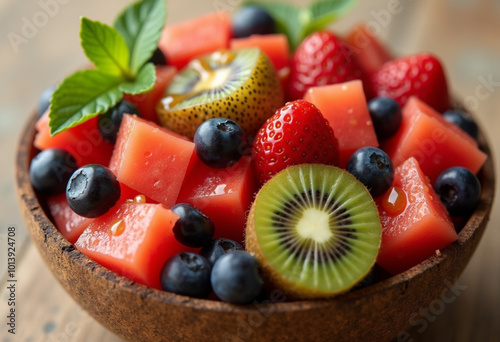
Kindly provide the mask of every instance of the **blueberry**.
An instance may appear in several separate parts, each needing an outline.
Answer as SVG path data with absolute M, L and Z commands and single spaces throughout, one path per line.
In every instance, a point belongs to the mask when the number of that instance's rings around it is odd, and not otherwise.
M 64 192 L 66 185 L 72 174 L 78 167 L 75 158 L 68 152 L 62 149 L 56 148 L 43 150 L 32 159 L 30 166 L 30 180 L 32 185 L 37 191 L 49 194 L 56 194 Z
M 108 168 L 97 164 L 89 164 L 80 168 L 74 172 L 68 182 L 66 189 L 66 194 L 68 203 L 72 210 L 81 216 L 93 218 L 103 215 L 114 206 L 120 197 L 121 192 L 120 185 L 115 176 Z
M 118 133 L 124 114 L 134 114 L 140 116 L 140 113 L 136 106 L 131 103 L 127 101 L 120 101 L 119 103 L 110 109 L 105 113 L 99 115 L 98 120 L 98 128 L 101 135 L 104 139 L 113 144 L 116 142 L 117 137 Z
M 476 207 L 480 199 L 481 193 L 481 185 L 477 177 L 470 171 L 463 167 L 451 167 L 441 172 L 435 182 L 434 188 L 450 214 L 453 216 L 464 216 L 472 213 Z
M 205 258 L 197 254 L 189 252 L 183 252 L 172 257 L 163 265 L 161 272 L 161 285 L 164 290 L 178 294 L 192 297 L 203 298 L 207 297 L 212 291 L 210 282 L 211 266 Z
M 236 163 L 241 157 L 243 141 L 243 132 L 240 126 L 232 120 L 223 118 L 213 118 L 202 123 L 197 130 L 194 137 L 195 150 L 200 160 L 210 167 L 217 168 L 223 168 L 228 167 Z
M 47 88 L 41 93 L 39 98 L 38 105 L 38 116 L 42 116 L 50 106 L 50 104 L 51 98 L 54 92 L 57 87 L 55 85 Z
M 158 47 L 157 47 L 150 59 L 147 61 L 150 62 L 157 66 L 163 66 L 167 65 L 167 61 L 165 56 L 162 50 Z
M 268 12 L 257 6 L 253 6 L 249 5 L 242 8 L 236 12 L 233 18 L 233 33 L 234 37 L 239 38 L 247 37 L 254 35 L 270 34 L 275 33 L 275 24 L 274 19 L 270 16 Z
M 217 238 L 219 239 L 212 240 L 209 244 L 204 246 L 200 251 L 200 255 L 204 256 L 210 263 L 212 266 L 216 262 L 218 258 L 227 253 L 239 250 L 244 250 L 242 246 L 238 243 L 232 240 L 224 238 Z
M 401 108 L 397 102 L 390 98 L 382 97 L 371 99 L 368 104 L 368 108 L 370 116 L 371 117 L 378 140 L 384 140 L 390 137 L 396 133 L 401 125 L 402 117 Z
M 478 134 L 478 127 L 475 121 L 466 113 L 457 109 L 446 111 L 443 115 L 444 119 L 454 124 L 470 135 L 472 137 L 477 140 Z
M 210 218 L 203 214 L 201 211 L 186 203 L 180 203 L 172 206 L 172 211 L 180 216 L 175 224 L 173 230 L 175 238 L 183 245 L 196 248 L 201 247 L 209 243 L 213 237 L 214 233 L 214 225 Z
M 224 301 L 236 304 L 246 304 L 251 302 L 259 296 L 263 288 L 264 283 L 262 270 L 260 265 L 256 258 L 250 254 L 244 251 L 235 251 L 223 255 L 216 261 L 212 269 L 211 276 L 211 281 L 212 287 L 217 297 Z
M 345 169 L 357 178 L 357 179 L 367 187 L 373 197 L 377 197 L 385 193 L 392 184 L 394 177 L 394 168 L 392 162 L 387 154 L 380 149 L 373 147 L 363 147 L 354 152 L 351 156 Z

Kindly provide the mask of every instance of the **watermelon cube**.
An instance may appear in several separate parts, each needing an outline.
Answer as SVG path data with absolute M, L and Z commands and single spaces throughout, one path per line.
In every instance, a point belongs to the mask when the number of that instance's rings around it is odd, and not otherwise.
M 348 33 L 345 39 L 347 44 L 349 45 L 353 53 L 357 58 L 363 70 L 369 75 L 374 73 L 385 63 L 392 59 L 391 56 L 382 43 L 378 40 L 376 36 L 372 34 L 365 23 L 359 23 Z
M 215 51 L 215 50 L 228 48 L 230 39 L 232 34 L 232 25 L 230 16 L 224 11 L 218 11 L 175 24 L 166 26 L 163 31 L 159 42 L 159 46 L 166 56 L 168 63 L 180 69 L 187 65 L 192 59 L 201 55 Z
M 178 218 L 176 214 L 160 204 L 139 203 L 125 203 L 114 208 L 105 214 L 97 218 L 85 229 L 74 245 L 85 255 L 107 268 L 132 280 L 157 289 L 161 289 L 160 276 L 162 266 L 171 256 L 184 251 L 198 251 L 184 246 L 177 241 L 172 230 Z
M 454 166 L 463 166 L 474 173 L 478 172 L 487 158 L 486 154 L 479 149 L 476 141 L 456 126 L 448 122 L 437 112 L 416 97 L 411 97 L 402 110 L 402 122 L 399 131 L 392 137 L 383 142 L 382 147 L 392 159 L 394 165 L 398 166 L 411 157 L 416 158 L 423 172 L 429 177 L 432 184 L 444 169 Z
M 376 199 L 382 226 L 382 241 L 377 262 L 380 266 L 392 274 L 397 274 L 414 266 L 435 254 L 436 250 L 442 249 L 457 239 L 457 235 L 453 224 L 447 211 L 415 158 L 410 158 L 395 169 L 395 177 L 393 186 L 402 191 L 396 191 L 392 188 L 388 190 L 390 193 L 385 196 L 381 196 Z M 393 209 L 396 202 L 399 209 Z
M 199 209 L 212 220 L 215 226 L 214 238 L 228 238 L 243 244 L 246 221 L 246 215 L 253 199 L 256 186 L 251 165 L 251 157 L 247 156 L 243 156 L 241 160 L 231 167 L 223 169 L 215 169 L 207 166 L 197 158 L 191 172 L 187 176 L 178 198 L 178 202 L 188 203 Z
M 188 171 L 194 152 L 194 144 L 189 140 L 152 123 L 132 115 L 124 115 L 109 167 L 115 174 L 119 182 L 155 201 L 169 207 L 175 204 L 187 171 Z
M 237 49 L 253 47 L 258 47 L 263 51 L 270 60 L 278 73 L 284 68 L 288 68 L 290 55 L 288 40 L 284 34 L 269 34 L 265 35 L 253 35 L 249 37 L 241 38 L 234 38 L 230 40 L 230 49 Z
M 378 147 L 379 145 L 370 115 L 368 110 L 366 98 L 363 89 L 363 84 L 361 80 L 354 80 L 348 82 L 309 88 L 304 97 L 305 100 L 314 104 L 328 121 L 339 143 L 340 161 L 340 166 L 345 168 L 349 159 L 353 152 L 362 147 L 369 146 Z
M 161 100 L 164 95 L 164 91 L 178 70 L 172 66 L 156 66 L 156 79 L 152 90 L 146 93 L 133 95 L 125 94 L 124 99 L 134 104 L 139 110 L 142 118 L 157 123 L 159 123 L 156 108 L 157 103 Z
M 65 150 L 72 154 L 80 167 L 84 165 L 94 163 L 104 165 L 108 165 L 113 149 L 113 145 L 103 139 L 97 127 L 97 116 L 79 125 L 66 130 L 51 137 L 49 126 L 49 111 L 47 110 L 38 120 L 36 124 L 37 133 L 33 143 L 36 148 L 40 150 L 51 148 L 60 148 Z
M 47 198 L 47 206 L 54 224 L 59 231 L 70 243 L 74 244 L 84 230 L 94 219 L 83 217 L 77 214 L 70 208 L 66 198 L 66 193 L 55 195 Z

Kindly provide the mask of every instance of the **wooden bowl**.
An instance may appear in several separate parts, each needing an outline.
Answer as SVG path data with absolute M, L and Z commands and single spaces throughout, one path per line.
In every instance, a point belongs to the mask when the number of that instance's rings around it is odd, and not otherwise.
M 480 203 L 460 233 L 458 240 L 427 260 L 403 273 L 372 285 L 328 300 L 311 300 L 284 302 L 285 296 L 278 289 L 271 293 L 273 303 L 265 302 L 242 306 L 211 300 L 195 299 L 149 288 L 131 281 L 104 268 L 81 253 L 60 234 L 45 212 L 29 181 L 29 164 L 36 151 L 32 145 L 35 133 L 36 116 L 32 116 L 25 128 L 18 146 L 16 165 L 16 181 L 19 204 L 31 238 L 54 275 L 76 302 L 107 328 L 123 338 L 133 341 L 273 341 L 381 341 L 393 338 L 404 332 L 410 324 L 410 318 L 422 307 L 427 308 L 435 299 L 440 301 L 462 272 L 475 250 L 486 227 L 493 201 L 495 188 L 495 174 L 491 152 L 484 135 L 480 133 L 479 144 L 489 156 L 479 175 L 483 189 Z

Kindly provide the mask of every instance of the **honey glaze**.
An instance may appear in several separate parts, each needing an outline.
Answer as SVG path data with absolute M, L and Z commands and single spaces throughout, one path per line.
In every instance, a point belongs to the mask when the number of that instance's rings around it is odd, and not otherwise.
M 124 220 L 120 218 L 118 218 L 113 221 L 108 230 L 109 235 L 112 236 L 118 236 L 122 234 L 125 231 L 126 225 Z
M 211 59 L 214 63 L 211 66 L 207 58 L 195 59 L 190 63 L 190 67 L 195 71 L 197 82 L 193 84 L 192 88 L 187 92 L 180 94 L 168 94 L 160 102 L 164 110 L 170 110 L 180 103 L 203 94 L 203 93 L 222 88 L 229 82 L 231 76 L 234 72 L 231 64 L 235 57 L 235 53 L 228 50 L 220 50 L 211 54 Z

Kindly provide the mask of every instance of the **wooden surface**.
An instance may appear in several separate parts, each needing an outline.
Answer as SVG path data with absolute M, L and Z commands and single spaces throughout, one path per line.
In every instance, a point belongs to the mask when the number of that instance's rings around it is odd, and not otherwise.
M 38 1 L 16 0 L 1 0 L 0 8 L 0 149 L 3 162 L 0 174 L 0 335 L 0 341 L 122 341 L 103 328 L 76 305 L 54 279 L 27 238 L 14 196 L 13 169 L 14 149 L 22 126 L 36 105 L 39 93 L 46 87 L 55 83 L 85 62 L 78 40 L 79 16 L 83 15 L 109 23 L 128 0 L 87 1 L 47 0 Z M 500 150 L 500 135 L 496 132 L 500 126 L 500 97 L 497 92 L 500 87 L 500 6 L 497 0 L 442 0 L 400 1 L 400 6 L 395 8 L 390 5 L 399 2 L 391 0 L 360 0 L 358 6 L 347 16 L 331 27 L 338 32 L 345 32 L 348 27 L 362 19 L 371 23 L 380 33 L 380 38 L 388 44 L 395 53 L 400 54 L 422 51 L 432 51 L 444 61 L 452 89 L 477 115 L 479 123 L 485 130 L 494 151 Z M 453 300 L 444 302 L 436 297 L 436 306 L 421 309 L 410 322 L 413 326 L 400 340 L 411 341 L 497 341 L 500 334 L 500 247 L 500 214 L 498 201 L 496 201 L 490 224 L 471 262 L 457 283 L 457 295 Z M 11 226 L 16 228 L 16 335 L 9 334 L 7 323 L 9 293 L 6 280 L 7 254 L 7 229 Z M 192 16 L 214 10 L 216 5 L 222 3 L 229 9 L 240 0 L 188 1 L 169 0 L 168 22 L 176 22 Z M 18 45 L 13 45 L 10 40 L 14 34 L 25 39 Z

